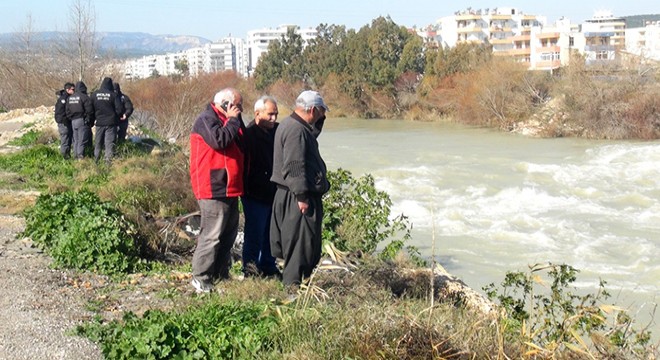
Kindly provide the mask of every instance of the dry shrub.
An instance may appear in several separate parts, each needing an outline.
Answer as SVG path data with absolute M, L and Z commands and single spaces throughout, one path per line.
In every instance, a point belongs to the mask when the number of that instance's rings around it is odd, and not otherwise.
M 117 205 L 122 212 L 133 222 L 138 225 L 138 233 L 149 251 L 156 253 L 174 252 L 179 253 L 186 252 L 192 246 L 178 236 L 161 236 L 161 230 L 166 223 L 163 219 L 171 219 L 177 216 L 193 212 L 198 209 L 197 204 L 190 187 L 188 171 L 188 158 L 183 154 L 178 152 L 171 156 L 158 157 L 154 156 L 132 157 L 125 160 L 119 159 L 113 163 L 110 176 L 112 186 L 104 186 L 97 190 L 101 197 Z
M 647 88 L 645 91 L 630 99 L 628 107 L 623 115 L 627 123 L 630 124 L 631 132 L 630 137 L 648 140 L 660 138 L 660 87 L 656 86 Z
M 358 116 L 352 105 L 354 101 L 347 93 L 341 90 L 341 77 L 334 73 L 330 73 L 324 82 L 324 84 L 320 91 L 331 110 L 331 116 L 336 118 L 337 117 Z
M 436 302 L 433 307 L 429 307 L 428 295 L 430 291 L 428 273 L 411 277 L 412 272 L 398 264 L 378 262 L 367 257 L 361 259 L 360 268 L 354 272 L 340 271 L 317 272 L 314 278 L 314 285 L 324 289 L 327 295 L 325 302 L 317 307 L 321 313 L 319 318 L 297 319 L 295 331 L 311 333 L 321 325 L 325 331 L 322 339 L 316 341 L 327 341 L 325 358 L 334 358 L 333 349 L 341 349 L 342 354 L 355 358 L 372 358 L 378 353 L 378 358 L 415 359 L 426 359 L 449 358 L 456 359 L 491 358 L 503 353 L 515 357 L 521 353 L 515 348 L 504 348 L 498 343 L 497 330 L 494 324 L 451 303 Z M 293 353 L 304 354 L 303 348 L 310 349 L 303 341 Z M 316 340 L 312 336 L 308 336 L 310 342 Z
M 197 116 L 213 98 L 216 92 L 227 87 L 233 87 L 239 90 L 246 85 L 242 79 L 232 72 L 217 73 L 201 75 L 197 77 L 184 78 L 166 77 L 151 78 L 128 83 L 121 88 L 131 99 L 136 109 L 135 118 L 137 123 L 155 132 L 165 139 L 173 139 L 182 144 L 186 143 L 193 123 Z
M 597 71 L 582 68 L 572 69 L 568 68 L 562 76 L 559 92 L 564 94 L 564 110 L 570 114 L 569 119 L 575 127 L 583 129 L 583 136 L 602 139 L 624 139 L 631 138 L 654 139 L 659 137 L 660 109 L 660 91 L 656 80 L 643 78 L 639 73 L 625 72 L 617 68 L 601 68 Z
M 462 122 L 481 125 L 494 125 L 505 130 L 510 130 L 515 122 L 522 120 L 531 115 L 534 104 L 533 100 L 529 98 L 529 82 L 526 82 L 527 71 L 523 66 L 508 59 L 495 58 L 469 73 L 457 76 L 455 89 L 451 96 L 454 100 L 456 118 Z
M 392 92 L 386 90 L 376 89 L 364 86 L 362 99 L 366 105 L 366 109 L 362 115 L 366 118 L 397 118 L 401 113 L 401 109 L 397 108 L 397 102 Z
M 279 79 L 269 87 L 269 94 L 275 98 L 278 102 L 278 109 L 280 113 L 288 115 L 289 110 L 294 109 L 295 105 L 295 101 L 298 96 L 306 88 L 302 82 L 298 81 L 292 84 L 280 79 Z

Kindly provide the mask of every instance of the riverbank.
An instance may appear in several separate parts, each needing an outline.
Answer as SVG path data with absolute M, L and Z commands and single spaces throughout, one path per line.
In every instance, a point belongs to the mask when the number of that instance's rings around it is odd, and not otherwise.
M 281 289 L 278 282 L 258 279 L 225 282 L 219 287 L 222 292 L 206 297 L 195 297 L 189 284 L 189 269 L 162 269 L 153 273 L 131 275 L 120 282 L 92 274 L 63 272 L 70 281 L 63 282 L 61 286 L 74 288 L 83 298 L 84 309 L 103 319 L 103 324 L 86 321 L 82 322 L 93 327 L 87 331 L 88 336 L 99 336 L 95 326 L 122 326 L 108 322 L 130 312 L 138 316 L 132 326 L 143 327 L 155 318 L 141 319 L 148 310 L 165 311 L 164 319 L 171 319 L 171 323 L 187 322 L 191 313 L 197 306 L 216 302 L 220 308 L 238 303 L 258 308 L 270 315 L 275 313 L 283 331 L 273 335 L 277 345 L 271 352 L 304 358 L 316 353 L 319 359 L 351 354 L 355 357 L 367 357 L 376 351 L 392 358 L 414 358 L 424 354 L 436 356 L 465 353 L 476 356 L 503 353 L 514 357 L 526 348 L 512 339 L 503 349 L 497 337 L 503 324 L 498 317 L 484 316 L 492 311 L 492 304 L 484 308 L 472 307 L 465 290 L 451 292 L 452 285 L 465 286 L 459 280 L 445 273 L 435 273 L 432 281 L 428 270 L 408 270 L 396 264 L 377 262 L 369 264 L 366 259 L 355 259 L 357 263 L 364 263 L 358 268 L 333 264 L 322 266 L 314 278 L 313 285 L 303 291 L 296 302 L 286 304 L 287 294 Z M 139 349 L 148 336 L 161 337 L 145 330 L 135 334 L 134 339 L 124 339 Z M 112 176 L 132 172 L 120 170 L 137 160 L 118 160 L 115 165 L 118 171 L 107 175 Z M 119 340 L 101 336 L 95 338 L 106 350 L 115 346 Z M 35 199 L 27 197 L 20 201 L 13 201 L 14 213 Z M 75 163 L 78 170 L 92 176 L 101 170 L 86 169 L 87 164 Z M 261 325 L 259 319 L 250 318 L 244 326 L 248 328 Z M 114 179 L 115 191 L 126 184 L 123 179 Z M 134 193 L 120 193 L 120 199 L 134 198 Z M 57 186 L 65 186 L 64 178 L 59 178 Z M 7 175 L 5 183 L 18 178 Z M 153 167 L 151 166 L 138 166 L 141 170 Z M 200 315 L 192 312 L 193 320 Z M 1 204 L 12 202 L 3 200 Z
M 72 335 L 73 329 L 91 322 L 100 316 L 105 321 L 119 320 L 127 313 L 142 315 L 148 310 L 168 311 L 175 308 L 180 309 L 198 300 L 189 284 L 190 276 L 188 272 L 170 271 L 156 275 L 134 274 L 119 282 L 114 281 L 105 276 L 82 272 L 52 269 L 52 259 L 34 245 L 30 239 L 16 236 L 26 227 L 23 219 L 16 214 L 34 202 L 39 195 L 37 191 L 3 189 L 0 193 L 0 271 L 3 275 L 0 281 L 0 325 L 0 358 L 25 359 L 98 359 L 102 357 L 100 345 L 82 337 Z M 17 111 L 0 115 L 1 153 L 15 152 L 19 147 L 7 144 L 31 131 L 55 136 L 56 127 L 51 120 L 52 109 L 42 108 Z M 466 287 L 462 282 L 438 267 L 435 274 L 438 298 L 452 299 L 482 314 L 494 313 L 494 305 L 477 293 Z M 406 278 L 429 277 L 421 273 L 409 272 L 401 277 L 395 291 L 402 295 L 407 292 Z M 3 172 L 0 177 L 3 184 L 10 185 L 18 179 L 13 174 Z M 344 273 L 347 269 L 333 264 L 321 267 L 327 271 Z M 252 289 L 259 284 L 249 283 L 235 287 L 247 286 Z M 231 294 L 233 285 L 223 290 Z M 264 284 L 271 289 L 276 283 Z M 286 292 L 275 296 L 286 296 Z

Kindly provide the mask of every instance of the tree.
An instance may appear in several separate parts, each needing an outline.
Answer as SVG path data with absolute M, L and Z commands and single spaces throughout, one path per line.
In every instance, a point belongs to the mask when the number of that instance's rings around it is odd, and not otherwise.
M 405 28 L 400 26 L 395 23 L 388 17 L 380 17 L 372 21 L 371 28 L 364 28 L 360 31 L 367 31 L 367 41 L 371 58 L 371 65 L 368 77 L 369 85 L 379 88 L 387 88 L 391 89 L 394 82 L 401 72 L 397 68 L 399 61 L 402 57 L 404 47 L 410 35 Z
M 179 72 L 179 74 L 185 77 L 189 76 L 189 65 L 187 59 L 181 59 L 176 61 L 174 65 L 175 69 Z
M 345 26 L 341 25 L 334 25 L 320 24 L 317 28 L 317 37 L 311 40 L 303 52 L 303 58 L 305 62 L 308 76 L 313 83 L 313 87 L 322 87 L 330 73 L 340 74 L 346 70 L 346 60 L 345 41 L 347 34 Z
M 96 16 L 94 8 L 90 0 L 73 0 L 69 8 L 69 26 L 69 35 L 71 38 L 71 42 L 74 46 L 77 57 L 76 62 L 77 62 L 76 71 L 78 74 L 78 80 L 81 81 L 86 77 L 88 70 L 97 54 L 96 33 L 95 29 L 96 23 Z
M 295 28 L 290 27 L 287 32 L 280 40 L 276 40 L 269 44 L 267 52 L 260 57 L 254 73 L 255 79 L 255 85 L 259 90 L 263 90 L 280 79 L 284 80 L 288 82 L 303 81 L 307 78 L 302 54 L 303 52 L 303 44 L 302 37 L 295 32 Z
M 424 72 L 425 61 L 422 38 L 418 36 L 410 36 L 403 48 L 401 57 L 397 65 L 397 69 L 400 74 L 408 72 L 412 72 L 420 74 Z

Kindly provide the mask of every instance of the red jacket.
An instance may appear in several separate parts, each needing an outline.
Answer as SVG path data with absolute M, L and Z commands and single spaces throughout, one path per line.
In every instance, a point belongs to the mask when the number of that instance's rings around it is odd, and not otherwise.
M 193 193 L 197 199 L 214 199 L 228 197 L 236 197 L 243 194 L 243 168 L 244 156 L 242 148 L 242 137 L 245 126 L 240 118 L 226 118 L 224 114 L 217 110 L 213 104 L 209 104 L 206 110 L 199 115 L 194 124 L 190 137 L 190 174 Z

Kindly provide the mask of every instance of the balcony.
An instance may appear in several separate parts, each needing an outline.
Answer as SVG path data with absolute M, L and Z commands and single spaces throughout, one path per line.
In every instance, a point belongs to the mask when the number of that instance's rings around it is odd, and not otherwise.
M 561 61 L 559 60 L 553 60 L 549 61 L 538 61 L 534 67 L 538 70 L 545 70 L 556 69 L 560 67 L 561 65 Z
M 505 38 L 501 39 L 497 38 L 492 38 L 488 41 L 492 44 L 513 44 L 513 41 L 510 39 L 512 38 Z
M 585 38 L 589 38 L 600 37 L 608 38 L 613 36 L 617 33 L 613 32 L 585 32 L 584 34 Z
M 508 33 L 512 32 L 512 28 L 510 27 L 506 27 L 492 26 L 488 28 L 491 33 Z
M 455 18 L 457 20 L 478 20 L 482 18 L 482 15 L 474 14 L 458 14 L 460 15 L 456 15 Z
M 589 45 L 585 46 L 585 51 L 593 52 L 610 51 L 615 51 L 617 47 L 610 45 Z
M 520 35 L 514 36 L 510 38 L 513 41 L 530 41 L 531 39 L 531 35 L 527 34 L 528 35 Z
M 483 30 L 484 29 L 480 26 L 477 25 L 473 26 L 467 26 L 458 28 L 457 31 L 459 33 L 463 33 L 482 32 Z
M 541 33 L 537 35 L 537 38 L 540 39 L 551 39 L 556 38 L 557 40 L 560 36 L 560 33 L 558 32 L 550 32 L 548 33 Z
M 526 55 L 530 55 L 531 53 L 531 49 L 529 48 L 517 48 L 509 50 L 507 52 L 508 55 L 517 56 Z
M 542 53 L 559 53 L 561 50 L 560 46 L 556 45 L 551 45 L 553 46 L 547 46 L 537 47 L 537 52 Z

